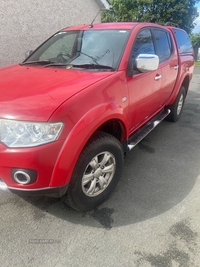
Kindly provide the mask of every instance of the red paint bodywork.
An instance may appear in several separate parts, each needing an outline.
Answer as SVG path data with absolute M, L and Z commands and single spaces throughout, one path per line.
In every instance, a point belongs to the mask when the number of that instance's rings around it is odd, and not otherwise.
M 105 71 L 97 72 L 51 68 L 45 68 L 41 66 L 25 66 L 15 65 L 0 70 L 0 118 L 14 119 L 27 121 L 56 122 L 64 122 L 64 128 L 57 141 L 36 147 L 30 148 L 9 148 L 0 142 L 0 176 L 9 188 L 16 188 L 25 190 L 60 187 L 69 183 L 74 167 L 81 152 L 88 140 L 97 129 L 106 122 L 113 119 L 118 120 L 123 130 L 121 143 L 126 140 L 145 123 L 165 106 L 173 103 L 183 82 L 188 79 L 188 86 L 192 76 L 194 61 L 191 54 L 180 56 L 175 48 L 171 58 L 166 62 L 160 64 L 159 69 L 150 73 L 141 73 L 127 78 L 126 71 L 133 42 L 138 32 L 145 27 L 152 27 L 151 23 L 111 23 L 109 24 L 95 24 L 93 29 L 128 29 L 132 30 L 117 71 Z M 29 185 L 19 185 L 11 177 L 11 168 L 20 168 L 37 170 L 37 181 Z M 65 29 L 74 30 L 87 29 L 88 24 Z M 162 81 L 155 81 L 154 77 L 161 72 L 163 77 Z M 172 29 L 168 27 L 175 47 L 177 46 Z M 175 73 L 174 68 L 177 63 L 179 68 Z M 163 28 L 162 26 L 152 25 L 156 27 Z M 126 101 L 122 101 L 125 97 Z

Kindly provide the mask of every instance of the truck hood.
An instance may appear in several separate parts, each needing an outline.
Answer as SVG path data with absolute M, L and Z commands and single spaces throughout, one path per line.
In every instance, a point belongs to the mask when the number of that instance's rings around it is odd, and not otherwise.
M 48 68 L 33 66 L 25 66 L 16 65 L 6 68 L 0 69 L 0 118 L 5 118 L 21 120 L 42 121 L 47 121 L 56 108 L 68 99 L 82 90 L 104 78 L 112 74 L 109 72 L 90 72 L 57 68 Z

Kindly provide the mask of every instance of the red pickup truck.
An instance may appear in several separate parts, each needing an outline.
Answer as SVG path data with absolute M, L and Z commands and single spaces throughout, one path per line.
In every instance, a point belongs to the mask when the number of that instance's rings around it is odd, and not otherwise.
M 160 122 L 165 118 L 174 121 L 179 120 L 192 76 L 194 65 L 193 49 L 188 36 L 185 31 L 173 26 L 162 26 L 150 23 L 107 23 L 69 27 L 57 32 L 34 51 L 30 52 L 28 57 L 20 64 L 3 68 L 0 71 L 0 189 L 23 195 L 45 195 L 55 197 L 64 197 L 68 205 L 77 211 L 92 209 L 107 198 L 116 185 L 120 176 L 124 159 L 128 151 L 134 147 Z

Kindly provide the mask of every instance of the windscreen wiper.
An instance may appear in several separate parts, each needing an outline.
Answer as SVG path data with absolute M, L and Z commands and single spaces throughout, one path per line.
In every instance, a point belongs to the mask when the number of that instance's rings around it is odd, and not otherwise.
M 100 65 L 97 61 L 101 59 L 108 53 L 110 53 L 110 50 L 109 49 L 105 51 L 104 52 L 102 55 L 96 57 L 92 57 L 92 56 L 82 52 L 83 51 L 78 51 L 78 53 L 82 54 L 90 58 L 95 62 L 93 63 Z
M 43 65 L 56 63 L 49 60 L 42 60 L 40 61 L 26 61 L 19 64 L 19 65 L 23 66 L 24 65 L 33 65 L 31 64 L 35 65 L 33 64 L 39 65 Z
M 97 59 L 97 58 L 92 57 L 92 56 L 85 53 L 81 51 L 78 51 L 78 53 L 82 54 L 90 58 L 94 61 L 95 64 L 98 64 Z
M 93 69 L 112 69 L 113 71 L 113 67 L 106 65 L 97 64 L 91 63 L 87 63 L 85 64 L 73 64 L 72 67 L 77 68 Z
M 61 67 L 66 66 L 67 69 L 77 68 L 92 69 L 109 69 L 113 70 L 113 67 L 105 65 L 96 64 L 92 63 L 78 64 L 61 63 L 52 63 L 48 64 L 44 66 L 45 68 L 48 67 Z

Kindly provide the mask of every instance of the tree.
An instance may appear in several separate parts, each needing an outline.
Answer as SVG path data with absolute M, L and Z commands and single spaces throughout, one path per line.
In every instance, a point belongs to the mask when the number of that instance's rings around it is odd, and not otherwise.
M 194 50 L 195 60 L 196 62 L 198 58 L 198 50 L 200 46 L 200 33 L 196 33 L 198 34 L 191 34 L 190 37 Z
M 105 22 L 128 21 L 144 22 L 144 21 L 148 22 L 152 22 L 164 25 L 167 22 L 172 22 L 179 25 L 179 27 L 184 28 L 189 34 L 195 26 L 194 21 L 198 16 L 197 7 L 195 6 L 200 0 L 167 0 L 169 1 L 163 0 L 110 0 L 112 7 L 111 9 L 102 13 L 102 21 Z

